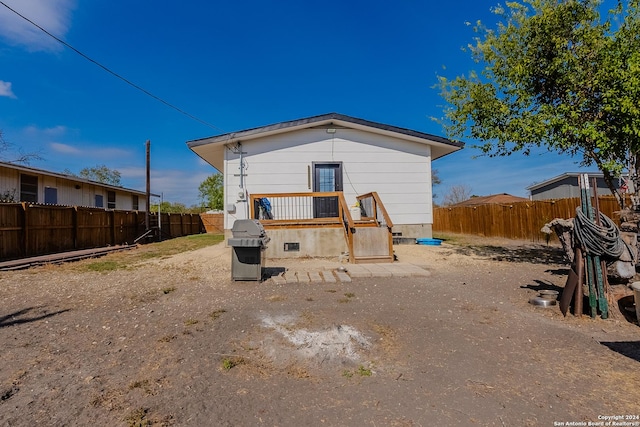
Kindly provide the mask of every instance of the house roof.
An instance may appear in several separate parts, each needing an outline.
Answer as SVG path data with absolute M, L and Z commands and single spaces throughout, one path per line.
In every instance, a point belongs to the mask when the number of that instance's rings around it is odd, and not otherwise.
M 146 192 L 112 185 L 82 178 L 76 176 L 53 172 L 17 164 L 2 162 L 0 162 L 0 167 L 16 170 L 26 173 L 44 175 L 79 183 L 85 183 L 119 191 L 124 191 L 135 194 L 146 196 Z M 155 197 L 159 197 L 160 195 L 150 194 Z
M 584 173 L 587 173 L 590 178 L 601 178 L 605 175 L 601 172 L 567 172 L 547 180 L 537 183 L 531 185 L 525 188 L 530 191 L 538 189 L 544 187 L 553 183 L 561 181 L 567 178 L 576 177 L 576 186 L 577 184 L 577 177 Z
M 329 113 L 321 115 L 273 124 L 265 126 L 194 140 L 187 142 L 188 147 L 220 171 L 223 171 L 224 151 L 225 145 L 288 132 L 325 125 L 332 125 L 361 130 L 404 139 L 432 146 L 432 159 L 436 159 L 465 147 L 464 143 L 450 140 L 446 138 L 413 130 L 366 120 L 337 113 Z
M 448 206 L 449 207 L 474 206 L 490 204 L 509 204 L 513 203 L 529 201 L 529 199 L 521 197 L 515 196 L 505 193 L 491 195 L 478 197 L 473 197 L 469 199 L 459 203 L 452 205 Z

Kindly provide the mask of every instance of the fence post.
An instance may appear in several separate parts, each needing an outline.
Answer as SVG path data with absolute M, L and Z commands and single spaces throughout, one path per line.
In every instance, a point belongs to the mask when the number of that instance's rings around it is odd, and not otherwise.
M 21 203 L 23 210 L 23 231 L 22 235 L 23 235 L 22 247 L 23 251 L 22 251 L 25 257 L 29 255 L 28 238 L 28 233 L 29 235 L 28 228 L 28 216 L 27 211 L 28 207 L 26 202 L 22 202 L 24 203 Z
M 78 250 L 78 207 L 74 205 L 72 213 L 73 241 L 73 246 L 74 250 Z
M 111 243 L 112 245 L 116 245 L 116 235 L 115 216 L 115 210 L 111 210 L 110 212 L 111 228 Z

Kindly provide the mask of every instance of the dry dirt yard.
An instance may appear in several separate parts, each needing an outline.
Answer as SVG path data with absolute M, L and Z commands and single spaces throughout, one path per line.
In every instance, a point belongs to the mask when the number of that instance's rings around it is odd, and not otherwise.
M 0 426 L 62 426 L 89 425 L 112 426 L 470 426 L 538 426 L 606 424 L 605 417 L 622 416 L 617 425 L 640 425 L 640 327 L 622 317 L 607 320 L 561 316 L 558 308 L 538 308 L 527 303 L 541 289 L 562 289 L 568 269 L 558 248 L 515 243 L 479 241 L 435 246 L 396 246 L 399 261 L 419 265 L 432 273 L 428 278 L 355 278 L 351 283 L 278 285 L 273 282 L 233 282 L 230 278 L 230 249 L 221 244 L 103 272 L 86 268 L 94 263 L 129 256 L 127 252 L 60 266 L 47 266 L 12 272 L 0 272 Z M 267 261 L 267 266 L 310 270 L 338 266 L 337 260 Z

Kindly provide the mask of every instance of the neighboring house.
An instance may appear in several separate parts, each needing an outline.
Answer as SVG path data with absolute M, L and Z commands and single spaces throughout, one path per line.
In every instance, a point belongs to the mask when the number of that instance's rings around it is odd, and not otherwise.
M 569 198 L 580 198 L 580 189 L 578 183 L 578 177 L 583 173 L 573 172 L 563 174 L 542 182 L 534 184 L 526 188 L 531 194 L 531 200 L 543 200 Z M 598 195 L 611 195 L 611 192 L 604 180 L 602 173 L 588 172 L 590 186 L 592 186 L 592 179 L 596 177 L 597 189 Z M 617 189 L 619 185 L 617 178 L 613 183 Z
M 189 148 L 223 174 L 224 183 L 225 216 L 224 229 L 229 230 L 236 219 L 244 219 L 249 217 L 248 199 L 250 194 L 327 192 L 342 191 L 348 205 L 356 204 L 356 196 L 377 191 L 393 223 L 393 231 L 407 237 L 430 237 L 432 233 L 433 212 L 431 172 L 431 162 L 462 148 L 464 144 L 421 132 L 334 113 L 330 113 L 186 142 Z M 323 212 L 314 212 L 314 218 L 323 217 Z
M 51 172 L 26 166 L 0 162 L 0 200 L 6 199 L 17 202 L 29 202 L 34 203 L 105 208 L 110 209 L 146 211 L 146 192 L 139 191 L 92 181 L 74 176 Z
M 496 194 L 487 196 L 474 196 L 464 201 L 451 205 L 445 206 L 446 208 L 461 207 L 470 207 L 482 205 L 493 204 L 509 204 L 521 202 L 526 202 L 530 200 L 522 197 L 515 196 L 505 193 Z

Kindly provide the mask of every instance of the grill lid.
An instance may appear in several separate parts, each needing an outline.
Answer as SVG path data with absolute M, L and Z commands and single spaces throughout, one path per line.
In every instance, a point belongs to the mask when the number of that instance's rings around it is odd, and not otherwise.
M 262 225 L 258 220 L 252 219 L 240 219 L 235 221 L 232 227 L 232 233 L 234 238 L 261 238 L 266 236 L 265 230 Z

